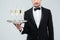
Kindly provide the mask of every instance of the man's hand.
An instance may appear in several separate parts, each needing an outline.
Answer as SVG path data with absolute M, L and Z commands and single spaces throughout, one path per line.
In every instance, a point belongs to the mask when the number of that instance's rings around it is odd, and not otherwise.
M 13 23 L 20 32 L 22 31 L 22 28 L 20 23 Z

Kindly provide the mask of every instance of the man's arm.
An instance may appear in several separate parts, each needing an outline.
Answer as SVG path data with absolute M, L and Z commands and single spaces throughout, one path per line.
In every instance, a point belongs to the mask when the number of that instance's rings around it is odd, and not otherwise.
M 27 21 L 24 25 L 24 27 L 22 33 L 23 34 L 29 34 L 29 26 L 28 17 L 28 13 L 26 11 L 24 15 L 24 20 L 28 20 Z
M 48 26 L 49 34 L 49 40 L 54 40 L 54 34 L 53 27 L 52 16 L 50 10 L 49 12 L 48 22 Z

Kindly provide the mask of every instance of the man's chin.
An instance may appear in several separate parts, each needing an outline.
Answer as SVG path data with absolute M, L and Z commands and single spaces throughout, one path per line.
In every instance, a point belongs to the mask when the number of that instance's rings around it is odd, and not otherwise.
M 37 7 L 36 8 L 40 6 L 36 5 L 33 7 Z

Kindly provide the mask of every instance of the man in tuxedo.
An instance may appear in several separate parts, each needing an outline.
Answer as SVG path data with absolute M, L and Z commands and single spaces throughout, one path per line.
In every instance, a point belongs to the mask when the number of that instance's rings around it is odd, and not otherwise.
M 22 29 L 21 24 L 15 24 L 14 22 L 14 24 L 20 32 L 21 30 L 22 32 L 22 34 L 28 34 L 27 39 L 28 40 L 54 40 L 54 36 L 53 27 L 52 18 L 51 11 L 50 10 L 45 8 L 41 6 L 41 1 L 43 0 L 32 0 L 33 6 L 33 7 L 26 11 L 25 10 L 24 19 L 28 21 L 24 24 L 23 32 Z

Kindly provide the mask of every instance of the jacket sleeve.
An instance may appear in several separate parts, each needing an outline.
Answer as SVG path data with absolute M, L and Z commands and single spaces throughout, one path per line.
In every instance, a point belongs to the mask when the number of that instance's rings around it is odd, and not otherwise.
M 53 27 L 52 16 L 50 9 L 49 11 L 48 20 L 48 24 L 49 36 L 49 40 L 54 40 L 54 34 Z
M 24 18 L 24 20 L 28 20 L 27 21 L 24 26 L 22 33 L 23 34 L 28 34 L 29 32 L 29 28 L 28 24 L 29 26 L 28 19 L 28 15 L 25 11 Z

